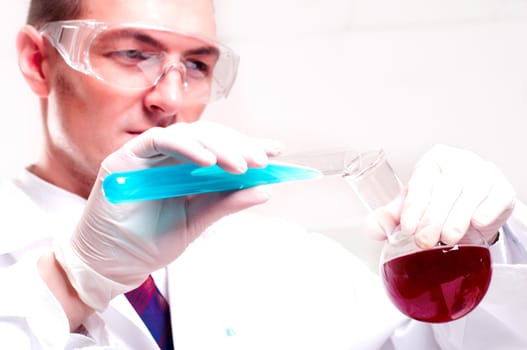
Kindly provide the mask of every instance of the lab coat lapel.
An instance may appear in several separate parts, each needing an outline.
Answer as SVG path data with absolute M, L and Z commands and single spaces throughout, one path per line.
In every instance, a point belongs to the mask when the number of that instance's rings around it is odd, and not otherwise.
M 180 315 L 177 304 L 177 292 L 178 292 L 176 279 L 177 281 L 175 263 L 173 263 L 168 265 L 166 269 L 167 273 L 167 290 L 169 307 L 172 327 L 173 338 L 175 344 L 175 348 L 179 348 L 176 345 L 178 343 L 177 334 L 177 330 L 176 326 Z

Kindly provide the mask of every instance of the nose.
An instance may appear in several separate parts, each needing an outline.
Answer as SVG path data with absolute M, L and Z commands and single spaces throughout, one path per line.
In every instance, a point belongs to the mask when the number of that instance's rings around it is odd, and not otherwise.
M 181 108 L 187 101 L 185 101 L 185 92 L 186 86 L 185 71 L 179 65 L 173 64 L 164 69 L 163 71 L 155 82 L 153 87 L 149 90 L 145 97 L 145 107 L 151 112 L 153 116 L 173 116 L 177 114 Z

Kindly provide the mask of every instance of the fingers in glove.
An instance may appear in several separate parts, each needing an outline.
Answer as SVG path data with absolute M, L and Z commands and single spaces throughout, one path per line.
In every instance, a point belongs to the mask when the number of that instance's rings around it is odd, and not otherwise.
M 443 227 L 453 207 L 462 193 L 464 181 L 459 179 L 455 176 L 448 174 L 443 174 L 435 183 L 432 190 L 429 203 L 421 218 L 420 222 L 415 233 L 416 244 L 423 248 L 429 248 L 433 246 L 439 241 Z
M 192 124 L 194 136 L 201 144 L 204 147 L 210 151 L 215 155 L 218 165 L 227 171 L 235 173 L 242 173 L 246 171 L 248 167 L 264 167 L 268 162 L 268 151 L 266 147 L 270 149 L 276 148 L 276 143 L 271 146 L 270 140 L 258 139 L 252 138 L 234 129 L 219 124 L 207 122 L 197 122 Z
M 401 195 L 384 206 L 376 209 L 371 212 L 366 219 L 366 226 L 367 234 L 374 239 L 381 240 L 387 239 L 387 236 L 393 233 L 398 225 L 404 197 L 404 195 Z
M 437 164 L 433 161 L 421 161 L 416 167 L 409 182 L 406 196 L 401 214 L 401 229 L 404 234 L 409 235 L 413 235 L 418 229 L 421 223 L 421 220 L 431 200 L 435 183 L 440 176 L 441 170 Z
M 185 162 L 190 162 L 203 166 L 211 165 L 216 163 L 227 171 L 234 173 L 244 173 L 248 167 L 264 167 L 268 161 L 267 154 L 277 152 L 277 143 L 266 142 L 265 144 L 249 137 L 235 130 L 219 124 L 208 122 L 196 122 L 194 123 L 178 123 L 166 128 L 153 128 L 134 139 L 128 147 L 131 153 L 138 158 L 169 157 Z
M 263 138 L 256 138 L 255 141 L 259 146 L 263 148 L 265 152 L 268 157 L 272 157 L 280 155 L 285 147 L 283 143 L 273 139 Z
M 184 123 L 177 123 L 171 127 L 165 128 L 152 128 L 134 139 L 125 146 L 125 150 L 128 155 L 139 160 L 145 159 L 146 160 L 154 158 L 169 157 L 184 162 L 191 162 L 198 165 L 204 166 L 208 166 L 216 163 L 216 156 L 210 150 L 203 146 L 202 142 L 195 135 L 190 124 Z
M 500 171 L 495 166 L 469 151 L 441 145 L 435 147 L 420 160 L 409 184 L 409 192 L 401 220 L 403 230 L 415 231 L 417 244 L 423 247 L 430 247 L 439 240 L 449 243 L 455 243 L 473 226 L 485 235 L 494 235 L 511 213 L 515 202 L 514 190 Z
M 501 228 L 505 222 L 510 216 L 514 209 L 516 201 L 516 196 L 515 191 L 511 184 L 507 181 L 501 172 L 498 172 L 497 178 L 484 201 L 480 204 L 474 213 L 471 222 L 473 227 L 479 230 L 484 235 L 487 240 L 495 235 L 499 228 Z
M 469 229 L 474 215 L 478 208 L 488 197 L 492 186 L 488 178 L 482 173 L 480 177 L 471 179 L 465 185 L 456 201 L 453 204 L 451 209 L 441 231 L 441 235 L 440 240 L 445 243 L 450 244 L 455 244 L 462 238 Z

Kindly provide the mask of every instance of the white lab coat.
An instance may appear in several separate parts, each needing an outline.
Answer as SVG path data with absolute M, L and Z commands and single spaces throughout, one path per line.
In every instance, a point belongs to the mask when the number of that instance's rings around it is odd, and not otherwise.
M 507 232 L 497 247 L 493 248 L 495 262 L 512 262 L 516 265 L 495 264 L 492 284 L 486 298 L 476 310 L 463 319 L 445 324 L 432 325 L 408 320 L 390 304 L 377 277 L 365 265 L 337 243 L 319 234 L 309 233 L 292 222 L 237 213 L 216 223 L 170 266 L 154 274 L 154 278 L 170 302 L 176 349 L 189 350 L 200 349 L 383 349 L 527 349 L 527 265 L 527 257 L 520 243 L 525 237 Z M 43 249 L 50 249 L 52 235 L 70 234 L 83 210 L 85 201 L 24 172 L 21 177 L 1 189 L 2 229 L 0 233 L 0 276 L 2 283 L 0 294 L 0 349 L 157 349 L 144 324 L 123 296 L 116 297 L 104 313 L 94 315 L 85 323 L 86 334 L 69 334 L 67 320 L 59 305 L 39 277 L 34 261 Z M 527 219 L 525 208 L 520 205 L 506 230 L 526 235 L 525 225 L 520 219 Z

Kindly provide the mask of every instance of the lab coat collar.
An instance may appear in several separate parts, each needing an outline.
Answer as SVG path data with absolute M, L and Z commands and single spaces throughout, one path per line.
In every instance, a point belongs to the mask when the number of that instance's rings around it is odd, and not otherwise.
M 0 232 L 0 254 L 12 253 L 25 247 L 30 247 L 36 244 L 49 245 L 54 234 L 70 234 L 74 228 L 84 208 L 86 201 L 82 198 L 53 185 L 41 179 L 25 169 L 13 180 L 0 185 L 0 194 L 3 199 L 0 203 L 0 209 L 3 215 L 2 226 L 2 232 Z M 19 213 L 26 213 L 28 216 L 21 217 Z
M 56 212 L 64 213 L 64 210 L 76 213 L 75 218 L 77 218 L 85 207 L 86 199 L 52 184 L 35 175 L 26 169 L 25 169 L 12 181 L 16 186 L 30 197 L 33 202 L 40 208 L 49 214 L 58 213 Z

